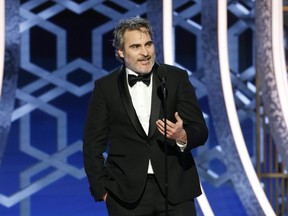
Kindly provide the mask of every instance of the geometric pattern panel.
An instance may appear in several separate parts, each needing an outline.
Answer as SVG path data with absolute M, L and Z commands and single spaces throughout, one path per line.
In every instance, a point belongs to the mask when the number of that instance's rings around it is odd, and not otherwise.
M 14 184 L 7 190 L 0 191 L 0 205 L 10 208 L 19 203 L 19 215 L 31 215 L 33 208 L 33 197 L 44 192 L 49 188 L 65 179 L 85 180 L 86 176 L 83 169 L 82 160 L 82 133 L 87 105 L 90 93 L 93 87 L 94 80 L 110 72 L 119 64 L 114 55 L 114 51 L 111 45 L 111 33 L 115 25 L 123 15 L 134 16 L 146 12 L 146 3 L 139 1 L 124 1 L 120 3 L 116 1 L 96 1 L 26 1 L 22 3 L 20 10 L 22 21 L 19 26 L 21 35 L 20 70 L 18 86 L 16 93 L 16 104 L 12 116 L 13 126 L 17 128 L 15 143 L 19 143 L 18 152 L 18 158 L 26 162 L 19 166 L 18 175 L 15 179 L 18 184 Z M 84 191 L 89 196 L 88 184 Z
M 75 212 L 62 212 L 53 205 L 48 213 L 39 212 L 42 197 L 53 196 L 51 203 L 56 200 L 51 191 L 59 185 L 63 192 L 75 198 L 76 194 L 70 194 L 80 188 L 86 197 L 75 203 L 85 207 L 87 202 L 92 204 L 84 210 L 88 215 L 101 214 L 101 208 L 96 210 L 88 191 L 88 185 L 84 174 L 82 162 L 82 132 L 87 105 L 92 88 L 94 80 L 109 73 L 120 64 L 114 57 L 114 49 L 111 44 L 113 28 L 120 18 L 139 15 L 144 16 L 153 16 L 147 10 L 148 4 L 146 0 L 105 1 L 101 0 L 61 0 L 45 1 L 32 0 L 22 2 L 20 9 L 21 22 L 19 26 L 21 35 L 20 68 L 16 96 L 15 108 L 12 114 L 12 126 L 7 148 L 7 152 L 17 153 L 17 158 L 8 159 L 4 160 L 4 165 L 9 163 L 17 165 L 14 171 L 18 174 L 12 176 L 13 184 L 6 188 L 0 188 L 0 215 L 2 210 L 17 208 L 18 215 L 24 216 L 35 215 L 82 215 Z M 210 111 L 207 94 L 207 77 L 204 72 L 203 60 L 202 21 L 203 1 L 182 0 L 173 2 L 173 20 L 175 44 L 175 65 L 187 69 L 190 80 L 196 88 L 196 92 L 210 127 L 210 136 L 208 144 L 195 152 L 200 174 L 204 178 L 203 185 L 213 209 L 217 209 L 212 193 L 206 192 L 208 188 L 214 192 L 226 183 L 230 183 L 231 175 L 223 161 L 223 154 L 228 150 L 220 148 L 211 122 Z M 231 73 L 233 86 L 235 90 L 235 101 L 240 121 L 249 130 L 244 134 L 253 159 L 253 127 L 255 107 L 255 76 L 254 61 L 252 57 L 242 54 L 254 51 L 248 46 L 253 43 L 253 1 L 246 0 L 228 2 L 229 24 L 229 33 L 231 60 Z M 238 206 L 239 215 L 245 215 L 241 201 L 231 185 L 227 184 L 233 200 L 227 199 L 227 203 L 231 202 Z M 215 159 L 221 164 L 222 170 L 218 172 L 219 167 L 215 167 Z M 221 208 L 226 203 L 221 203 L 220 211 L 222 215 L 226 215 Z M 0 173 L 6 171 L 5 165 Z M 216 173 L 220 174 L 218 178 L 214 178 Z M 5 180 L 1 176 L 0 184 Z

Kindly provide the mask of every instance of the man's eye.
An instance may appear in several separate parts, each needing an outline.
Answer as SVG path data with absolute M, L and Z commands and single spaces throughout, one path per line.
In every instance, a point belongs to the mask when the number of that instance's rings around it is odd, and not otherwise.
M 132 45 L 131 47 L 132 49 L 136 49 L 140 46 L 134 45 Z
M 146 46 L 151 47 L 153 44 L 153 42 L 149 42 L 151 43 L 147 43 Z

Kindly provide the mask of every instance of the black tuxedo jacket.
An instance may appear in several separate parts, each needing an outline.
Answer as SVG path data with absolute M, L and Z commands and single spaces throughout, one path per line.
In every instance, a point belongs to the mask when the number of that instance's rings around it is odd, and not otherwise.
M 165 191 L 165 155 L 164 136 L 159 133 L 156 127 L 156 121 L 163 118 L 163 92 L 161 88 L 161 78 L 166 76 L 167 100 L 167 119 L 176 122 L 174 115 L 177 110 L 182 119 L 184 128 L 187 134 L 188 142 L 185 151 L 181 152 L 175 141 L 168 139 L 168 200 L 174 204 L 193 199 L 201 194 L 198 175 L 194 160 L 191 153 L 191 149 L 204 144 L 208 136 L 208 131 L 195 95 L 194 89 L 188 78 L 187 72 L 173 66 L 155 63 L 153 68 L 152 99 L 149 134 L 145 133 L 133 107 L 127 84 L 125 66 L 121 67 L 110 74 L 95 81 L 95 85 L 88 109 L 84 132 L 83 148 L 84 166 L 89 182 L 91 192 L 96 201 L 100 201 L 105 193 L 112 193 L 125 202 L 131 203 L 137 201 L 144 189 L 147 176 L 148 164 L 150 158 L 155 176 L 163 192 Z M 107 153 L 107 158 L 102 156 Z

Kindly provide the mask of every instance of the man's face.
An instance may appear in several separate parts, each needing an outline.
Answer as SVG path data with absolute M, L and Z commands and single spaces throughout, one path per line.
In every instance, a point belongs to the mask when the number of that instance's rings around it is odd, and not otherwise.
M 124 41 L 124 47 L 123 49 L 119 49 L 118 52 L 119 56 L 123 58 L 124 60 L 125 66 L 131 70 L 139 74 L 145 74 L 150 72 L 155 62 L 155 48 L 152 40 L 149 34 L 146 30 L 145 28 L 141 28 L 141 31 L 137 30 L 127 31 L 125 32 L 123 37 Z

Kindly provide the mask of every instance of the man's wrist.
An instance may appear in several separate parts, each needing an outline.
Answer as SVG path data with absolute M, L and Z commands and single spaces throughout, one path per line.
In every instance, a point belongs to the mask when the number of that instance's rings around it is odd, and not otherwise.
M 184 152 L 184 151 L 187 146 L 187 137 L 186 132 L 183 128 L 182 133 L 183 131 L 182 135 L 183 136 L 181 136 L 177 139 L 176 140 L 175 139 L 176 143 L 182 152 Z
M 178 137 L 180 138 L 176 139 L 176 141 L 177 143 L 181 145 L 187 145 L 187 137 L 186 132 L 183 128 L 182 131 L 181 136 Z
M 187 140 L 184 141 L 180 140 L 176 140 L 176 143 L 179 145 L 187 145 Z

